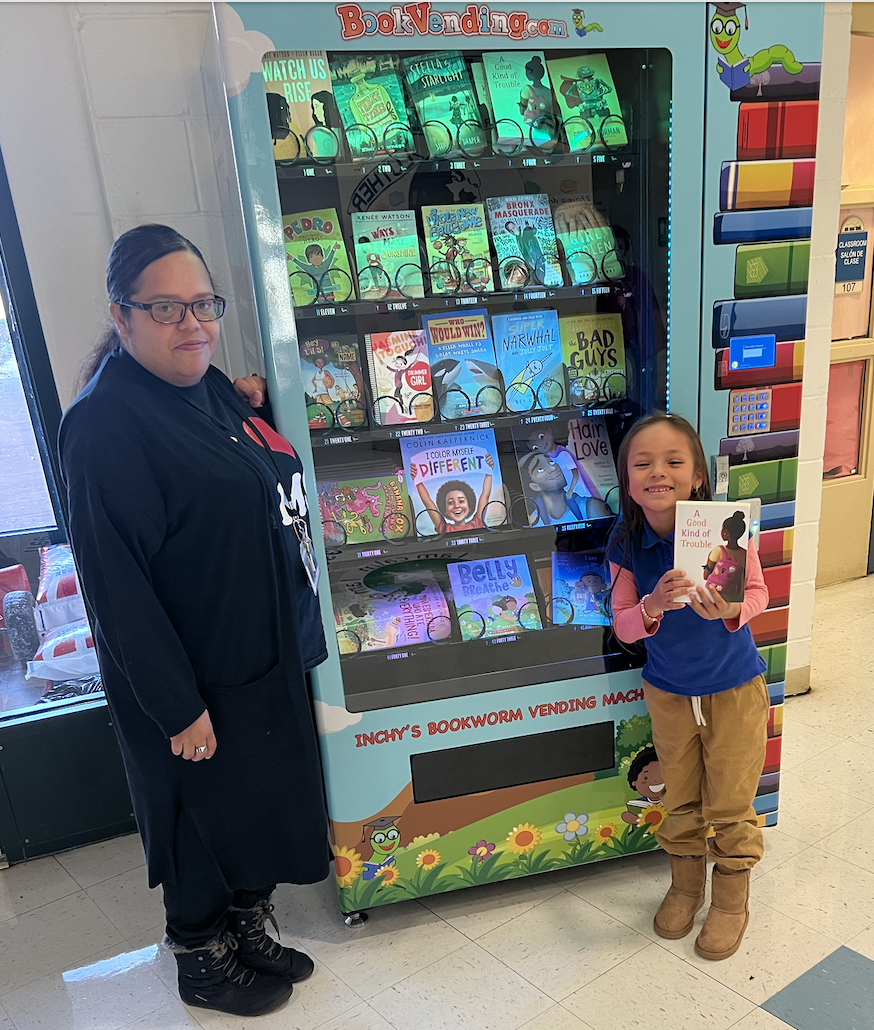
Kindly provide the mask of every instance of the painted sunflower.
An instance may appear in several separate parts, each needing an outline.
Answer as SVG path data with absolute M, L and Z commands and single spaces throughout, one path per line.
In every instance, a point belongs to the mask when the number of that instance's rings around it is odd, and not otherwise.
M 383 886 L 388 886 L 394 884 L 400 877 L 400 872 L 394 863 L 393 863 L 384 867 L 376 874 L 383 878 Z
M 516 854 L 524 854 L 534 850 L 542 839 L 542 834 L 539 828 L 529 823 L 523 823 L 513 828 L 507 838 L 507 847 Z
M 350 886 L 360 876 L 363 866 L 360 854 L 349 848 L 335 845 L 333 849 L 334 856 L 335 874 L 340 887 Z
M 668 813 L 664 806 L 660 803 L 656 802 L 641 810 L 641 814 L 638 816 L 636 825 L 639 827 L 645 827 L 648 834 L 653 834 L 658 830 Z
M 441 857 L 439 852 L 433 849 L 425 849 L 417 855 L 416 863 L 418 867 L 431 868 L 439 865 L 441 861 Z
M 597 827 L 594 833 L 595 840 L 601 843 L 605 843 L 611 839 L 617 837 L 617 828 L 615 824 L 611 823 L 603 823 Z

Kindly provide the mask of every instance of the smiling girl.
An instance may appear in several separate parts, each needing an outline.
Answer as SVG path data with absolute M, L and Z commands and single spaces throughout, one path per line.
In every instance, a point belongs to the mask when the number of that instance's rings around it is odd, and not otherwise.
M 753 803 L 764 763 L 770 702 L 764 675 L 765 663 L 757 651 L 748 622 L 767 607 L 768 597 L 756 548 L 748 549 L 744 601 L 730 603 L 717 591 L 695 590 L 685 571 L 673 568 L 673 536 L 676 501 L 711 499 L 705 454 L 696 431 L 684 418 L 656 413 L 638 421 L 623 440 L 618 458 L 621 518 L 609 545 L 614 632 L 624 642 L 644 640 L 648 658 L 643 670 L 644 692 L 652 721 L 653 739 L 665 784 L 664 804 L 669 813 L 656 837 L 671 859 L 672 885 L 654 918 L 654 929 L 660 936 L 674 940 L 687 935 L 704 900 L 708 830 L 716 831 L 709 849 L 715 861 L 711 907 L 694 949 L 707 959 L 727 958 L 738 949 L 747 925 L 750 869 L 763 857 L 763 843 Z M 686 605 L 675 599 L 688 593 L 692 599 Z

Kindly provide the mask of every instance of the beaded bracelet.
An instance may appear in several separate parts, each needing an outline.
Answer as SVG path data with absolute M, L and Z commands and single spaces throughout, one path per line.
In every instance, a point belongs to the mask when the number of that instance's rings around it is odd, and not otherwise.
M 656 617 L 650 616 L 645 607 L 645 599 L 651 595 L 647 594 L 640 600 L 640 608 L 645 621 L 646 622 L 660 622 L 663 616 L 663 613 Z

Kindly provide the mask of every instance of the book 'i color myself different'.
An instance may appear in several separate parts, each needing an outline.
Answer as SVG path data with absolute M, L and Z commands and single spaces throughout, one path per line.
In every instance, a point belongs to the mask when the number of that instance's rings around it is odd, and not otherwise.
M 572 552 L 552 552 L 552 620 L 555 625 L 609 626 L 611 622 L 609 603 L 610 577 L 604 566 L 603 561 L 590 555 Z
M 608 60 L 606 54 L 591 54 L 550 60 L 547 64 L 569 148 L 573 152 L 584 151 L 593 148 L 615 148 L 627 144 L 628 137 Z
M 409 496 L 413 505 L 415 529 L 418 536 L 423 537 L 495 528 L 507 522 L 507 510 L 494 430 L 482 429 L 463 432 L 416 437 L 404 437 L 399 441 Z
M 428 422 L 433 419 L 435 410 L 426 332 L 422 329 L 367 334 L 365 339 L 373 398 L 373 413 L 376 424 L 384 426 L 416 422 Z
M 433 387 L 438 411 L 445 421 L 480 414 L 492 414 L 502 409 L 504 400 L 500 373 L 496 362 L 487 309 L 475 309 L 456 314 L 423 316 L 423 324 L 427 335 Z
M 626 396 L 626 357 L 621 316 L 617 313 L 594 313 L 559 318 L 562 359 L 568 370 L 569 402 L 574 405 L 609 403 Z
M 487 203 L 490 226 L 499 269 L 501 286 L 510 289 L 523 287 L 529 283 L 551 287 L 561 286 L 563 281 L 558 256 L 554 225 L 547 194 L 526 194 L 524 195 L 488 198 Z
M 541 51 L 516 51 L 483 53 L 483 61 L 497 136 L 496 149 L 518 149 L 524 146 L 546 151 L 552 149 L 556 141 L 557 120 L 554 116 L 552 89 L 544 55 Z
M 370 54 L 357 53 L 337 55 L 329 62 L 334 94 L 345 131 L 346 141 L 354 161 L 368 160 L 376 156 L 409 151 L 412 139 L 400 75 L 398 57 L 393 54 Z
M 542 628 L 541 616 L 526 556 L 514 555 L 492 559 L 449 563 L 448 567 L 453 599 L 463 640 L 497 637 Z
M 492 326 L 497 363 L 503 377 L 506 408 L 512 412 L 522 412 L 537 408 L 548 409 L 559 407 L 565 403 L 564 375 L 559 330 L 559 319 L 556 311 L 548 309 L 537 311 L 526 311 L 492 315 Z
M 336 588 L 332 598 L 339 649 L 341 654 L 357 653 L 432 642 L 444 639 L 450 634 L 449 604 L 433 573 L 423 571 L 417 573 L 415 589 L 410 585 L 389 593 L 375 591 L 357 592 L 344 587 Z
M 337 425 L 345 429 L 366 425 L 368 420 L 364 386 L 357 338 L 354 334 L 342 333 L 331 336 L 309 338 L 299 341 L 300 364 L 310 429 L 330 429 Z
M 328 59 L 325 51 L 279 51 L 265 54 L 261 62 L 274 146 L 274 161 L 291 162 L 311 156 L 322 159 L 339 156 L 342 151 L 342 133 L 339 114 L 332 89 Z
M 458 50 L 447 50 L 413 56 L 403 59 L 404 76 L 409 95 L 415 107 L 431 157 L 442 158 L 464 155 L 477 156 L 487 145 L 487 135 L 481 124 L 478 100 L 463 56 Z
M 483 204 L 439 205 L 421 207 L 421 212 L 431 284 L 431 293 L 435 295 L 484 293 L 492 291 L 494 286 L 488 235 Z
M 341 302 L 356 296 L 349 260 L 335 209 L 324 209 L 283 216 L 283 229 L 293 301 L 296 306 L 305 306 L 320 300 Z
M 351 217 L 359 295 L 362 300 L 377 300 L 403 297 L 420 298 L 424 296 L 424 285 L 415 212 L 407 210 L 352 212 Z
M 674 568 L 682 570 L 697 588 L 719 593 L 726 602 L 742 602 L 744 598 L 747 553 L 749 544 L 751 503 L 739 501 L 690 501 L 677 501 L 676 508 L 674 538 Z M 687 602 L 689 595 L 676 599 Z

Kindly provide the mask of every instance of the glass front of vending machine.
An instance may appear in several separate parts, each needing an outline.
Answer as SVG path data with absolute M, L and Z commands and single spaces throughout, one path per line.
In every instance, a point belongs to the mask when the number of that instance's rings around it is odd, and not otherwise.
M 697 335 L 684 356 L 689 383 L 671 383 L 672 282 L 680 273 L 691 292 L 684 318 L 695 327 L 700 247 L 700 167 L 703 100 L 677 88 L 677 66 L 668 41 L 689 21 L 677 5 L 605 5 L 582 12 L 556 4 L 530 4 L 530 12 L 506 14 L 484 5 L 405 5 L 217 4 L 218 34 L 270 390 L 280 429 L 305 454 L 310 512 L 323 534 L 321 597 L 331 657 L 312 674 L 341 907 L 346 913 L 468 886 L 652 849 L 664 811 L 646 773 L 655 756 L 640 684 L 641 651 L 621 644 L 611 632 L 605 545 L 620 504 L 616 453 L 633 419 L 697 389 Z M 677 144 L 687 152 L 685 208 L 673 211 Z M 703 40 L 684 60 L 703 74 Z

